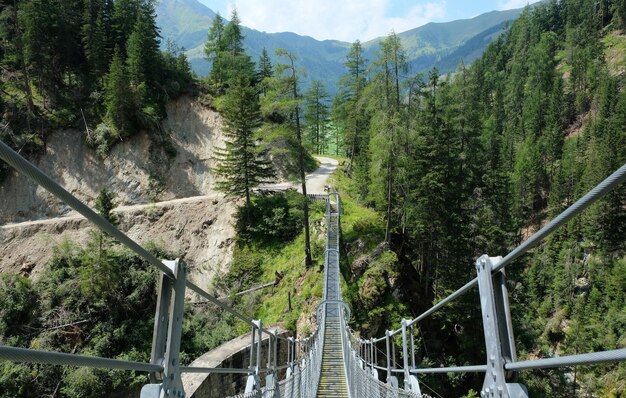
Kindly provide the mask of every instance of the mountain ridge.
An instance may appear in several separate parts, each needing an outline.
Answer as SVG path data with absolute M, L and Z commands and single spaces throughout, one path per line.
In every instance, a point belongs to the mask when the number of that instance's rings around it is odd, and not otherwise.
M 462 58 L 468 64 L 475 60 L 498 35 L 504 31 L 507 22 L 515 20 L 524 9 L 502 11 L 492 11 L 470 18 L 444 22 L 432 22 L 403 32 L 397 33 L 405 49 L 412 73 L 423 72 L 436 66 L 444 73 L 453 71 Z M 244 44 L 247 51 L 255 61 L 264 46 L 275 64 L 275 49 L 284 48 L 297 54 L 301 65 L 307 72 L 306 81 L 319 80 L 324 82 L 330 93 L 334 94 L 339 77 L 345 73 L 344 61 L 352 43 L 332 39 L 318 40 L 312 37 L 291 32 L 279 32 L 269 33 L 242 26 L 245 37 Z M 193 69 L 200 77 L 206 75 L 210 69 L 210 64 L 204 57 L 203 49 L 209 27 L 216 13 L 197 0 L 160 0 L 157 9 L 157 20 L 164 42 L 169 39 L 184 48 Z M 370 61 L 374 59 L 380 43 L 385 37 L 379 37 L 364 42 L 365 57 Z

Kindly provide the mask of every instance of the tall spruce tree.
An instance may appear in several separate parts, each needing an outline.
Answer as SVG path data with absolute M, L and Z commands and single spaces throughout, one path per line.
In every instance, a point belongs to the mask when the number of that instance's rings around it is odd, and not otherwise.
M 264 95 L 267 93 L 267 79 L 269 79 L 273 76 L 274 72 L 270 57 L 269 56 L 265 47 L 263 47 L 258 63 L 257 70 L 258 79 L 261 93 Z
M 325 87 L 321 81 L 314 80 L 305 94 L 305 123 L 308 134 L 307 143 L 314 152 L 318 154 L 323 154 L 326 146 L 326 132 L 328 121 L 329 113 L 327 101 L 328 99 L 328 94 Z
M 159 48 L 159 33 L 156 25 L 153 4 L 149 1 L 144 1 L 138 11 L 137 18 L 127 42 L 127 56 L 126 61 L 131 84 L 136 87 L 142 84 L 154 87 L 160 75 L 161 63 L 161 56 Z
M 220 180 L 216 183 L 216 187 L 228 195 L 238 197 L 245 197 L 246 205 L 251 205 L 251 190 L 260 184 L 271 182 L 274 176 L 272 167 L 264 152 L 260 150 L 255 133 L 261 124 L 260 104 L 258 91 L 254 84 L 255 78 L 254 64 L 248 58 L 247 67 L 240 69 L 230 81 L 229 87 L 224 96 L 219 99 L 218 103 L 219 109 L 225 120 L 225 130 L 226 140 L 225 147 L 217 151 L 216 156 L 218 163 L 214 170 Z
M 224 43 L 224 50 L 228 52 L 231 56 L 236 57 L 244 53 L 243 45 L 243 41 L 244 37 L 241 28 L 240 24 L 241 22 L 236 8 L 232 11 L 230 20 L 224 29 L 223 37 Z
M 105 97 L 106 117 L 110 122 L 119 135 L 128 135 L 134 132 L 134 124 L 132 121 L 132 114 L 134 109 L 134 105 L 132 99 L 129 95 L 130 89 L 128 76 L 124 62 L 119 47 L 116 47 L 108 73 L 105 78 Z
M 373 114 L 371 122 L 372 138 L 372 162 L 371 166 L 373 191 L 378 205 L 385 208 L 386 219 L 385 234 L 385 242 L 390 242 L 392 230 L 397 227 L 398 211 L 395 199 L 397 195 L 396 178 L 396 163 L 401 154 L 401 144 L 403 140 L 400 136 L 404 131 L 401 125 L 401 96 L 400 85 L 403 75 L 408 69 L 405 53 L 398 36 L 393 32 L 381 43 L 378 59 L 374 62 L 375 72 L 370 93 L 370 104 Z
M 363 149 L 368 146 L 363 142 L 368 139 L 364 136 L 367 129 L 362 98 L 366 83 L 367 59 L 365 59 L 362 46 L 358 39 L 353 44 L 347 56 L 344 64 L 349 72 L 340 80 L 340 85 L 345 93 L 346 109 L 348 117 L 347 124 L 348 125 L 345 138 L 349 153 L 350 160 L 348 170 L 350 172 L 356 157 L 358 157 Z
M 204 50 L 206 59 L 211 62 L 212 65 L 211 70 L 208 76 L 208 80 L 219 90 L 221 90 L 223 84 L 226 79 L 225 75 L 224 54 L 227 50 L 224 30 L 225 30 L 224 20 L 218 12 L 213 21 L 208 33 L 207 40 Z

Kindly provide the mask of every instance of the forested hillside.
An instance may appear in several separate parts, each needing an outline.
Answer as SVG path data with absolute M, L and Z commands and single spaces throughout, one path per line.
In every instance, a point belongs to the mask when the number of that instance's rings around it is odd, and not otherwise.
M 88 0 L 59 1 L 45 0 L 3 0 L 0 4 L 0 77 L 0 138 L 15 148 L 27 153 L 37 152 L 44 144 L 46 135 L 54 129 L 73 127 L 85 132 L 85 138 L 104 156 L 114 143 L 143 129 L 150 131 L 158 144 L 164 140 L 158 124 L 165 115 L 165 103 L 191 87 L 192 77 L 186 58 L 173 45 L 165 52 L 161 52 L 159 31 L 156 25 L 153 2 L 145 0 L 118 0 L 114 1 Z M 0 176 L 5 166 L 3 162 L 0 166 Z
M 508 33 L 498 38 L 470 68 L 460 64 L 452 76 L 443 76 L 436 70 L 404 79 L 408 73 L 406 53 L 397 35 L 387 36 L 376 59 L 364 61 L 360 43 L 354 43 L 346 64 L 347 72 L 333 107 L 334 120 L 344 133 L 349 162 L 343 184 L 351 196 L 378 210 L 385 222 L 384 245 L 390 251 L 386 261 L 377 261 L 378 272 L 359 271 L 360 262 L 352 263 L 345 279 L 354 279 L 352 304 L 356 309 L 356 323 L 365 335 L 382 335 L 389 324 L 398 327 L 399 316 L 407 316 L 404 308 L 394 309 L 394 297 L 401 297 L 414 317 L 475 276 L 474 262 L 479 255 L 506 255 L 508 251 L 626 162 L 626 95 L 625 91 L 626 11 L 623 1 L 556 0 L 523 12 Z M 522 359 L 626 347 L 626 189 L 624 185 L 507 270 L 518 349 Z M 484 344 L 477 295 L 474 291 L 421 325 L 420 341 L 422 365 L 436 366 L 484 363 Z M 625 364 L 523 372 L 519 378 L 530 387 L 532 397 L 621 396 L 625 393 Z M 459 376 L 425 376 L 421 379 L 441 396 L 459 396 L 482 385 L 483 374 Z

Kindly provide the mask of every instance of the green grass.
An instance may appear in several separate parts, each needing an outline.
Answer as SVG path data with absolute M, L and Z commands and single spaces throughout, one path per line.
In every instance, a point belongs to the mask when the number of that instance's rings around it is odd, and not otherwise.
M 607 62 L 607 66 L 611 75 L 616 76 L 626 71 L 626 36 L 615 33 L 610 33 L 603 38 L 602 41 L 605 47 L 605 57 Z
M 280 325 L 301 335 L 306 335 L 315 329 L 298 321 L 313 314 L 322 297 L 323 281 L 322 269 L 325 244 L 326 224 L 324 214 L 325 204 L 316 203 L 311 206 L 311 241 L 314 266 L 308 269 L 304 266 L 304 237 L 302 233 L 290 242 L 282 243 L 254 243 L 236 249 L 231 267 L 233 289 L 237 290 L 272 282 L 278 273 L 283 275 L 279 284 L 240 298 L 238 306 L 243 311 L 263 321 L 265 325 Z M 384 239 L 384 219 L 373 210 L 362 205 L 351 196 L 352 182 L 345 174 L 348 159 L 333 157 L 344 162 L 331 177 L 331 184 L 340 192 L 342 201 L 341 234 L 342 256 L 342 287 L 345 299 L 353 309 L 353 326 L 358 329 L 368 329 L 380 323 L 392 323 L 405 313 L 405 307 L 392 297 L 382 275 L 391 276 L 396 274 L 397 259 L 394 253 L 385 251 L 371 259 L 371 263 L 354 279 L 352 264 L 362 256 L 369 255 Z M 235 289 L 237 282 L 243 285 Z M 291 298 L 291 310 L 289 310 L 289 298 Z
M 313 306 L 322 298 L 322 273 L 318 273 L 319 267 L 315 266 L 307 269 L 304 263 L 304 238 L 302 233 L 296 240 L 277 250 L 258 250 L 264 253 L 265 260 L 262 265 L 262 273 L 261 280 L 266 283 L 274 280 L 276 273 L 282 273 L 283 277 L 279 284 L 273 288 L 271 292 L 262 297 L 261 304 L 256 313 L 257 317 L 269 324 L 281 324 L 288 329 L 295 330 L 297 321 L 301 312 L 310 313 L 314 310 Z M 314 263 L 318 264 L 323 261 L 322 254 L 313 249 Z M 323 242 L 317 236 L 311 244 L 317 247 L 323 246 Z M 291 310 L 289 310 L 289 295 L 291 295 Z
M 256 286 L 274 281 L 278 273 L 283 275 L 278 285 L 242 297 L 238 306 L 248 314 L 254 314 L 255 318 L 262 319 L 266 325 L 279 325 L 296 332 L 298 319 L 304 314 L 312 314 L 322 297 L 323 275 L 320 271 L 320 266 L 323 262 L 326 229 L 324 219 L 325 206 L 321 203 L 313 203 L 310 207 L 311 247 L 314 265 L 307 270 L 304 261 L 304 230 L 293 241 L 280 243 L 272 242 L 257 242 L 237 247 L 230 270 L 225 279 L 233 289 L 236 283 L 246 283 L 239 290 L 249 287 Z M 301 335 L 311 330 L 298 330 Z M 291 296 L 291 310 L 289 310 L 289 300 Z M 234 276 L 229 282 L 229 275 Z M 242 274 L 247 279 L 241 280 Z

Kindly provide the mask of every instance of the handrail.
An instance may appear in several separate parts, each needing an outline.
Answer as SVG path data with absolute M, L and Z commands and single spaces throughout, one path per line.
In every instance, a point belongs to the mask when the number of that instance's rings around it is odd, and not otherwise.
M 587 365 L 611 362 L 626 361 L 626 349 L 618 349 L 616 350 L 612 350 L 597 352 L 564 356 L 552 358 L 547 358 L 523 361 L 509 363 L 504 365 L 505 370 L 521 370 L 570 366 L 583 365 Z
M 125 370 L 149 372 L 163 372 L 163 366 L 159 365 L 132 361 L 111 359 L 99 357 L 40 350 L 30 349 L 0 345 L 0 358 L 16 362 L 26 362 L 55 365 L 64 365 L 81 366 L 95 368 L 103 368 Z

